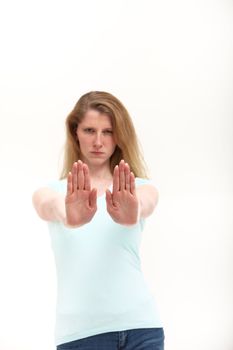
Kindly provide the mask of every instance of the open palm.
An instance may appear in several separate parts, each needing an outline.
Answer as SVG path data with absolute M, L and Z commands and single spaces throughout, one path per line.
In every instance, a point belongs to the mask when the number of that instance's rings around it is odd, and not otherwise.
M 68 225 L 75 226 L 80 226 L 90 221 L 94 215 L 97 209 L 97 189 L 91 189 L 90 180 L 88 166 L 80 160 L 74 163 L 72 168 L 72 172 L 69 173 L 67 179 L 67 193 L 65 198 L 66 216 L 66 221 Z
M 119 165 L 114 168 L 113 181 L 113 190 L 112 194 L 109 190 L 106 190 L 106 196 L 107 210 L 110 215 L 114 221 L 120 224 L 125 225 L 132 225 L 136 224 L 138 217 L 139 205 L 139 201 L 136 194 L 135 185 L 135 179 L 134 175 L 130 170 L 129 165 L 122 160 Z

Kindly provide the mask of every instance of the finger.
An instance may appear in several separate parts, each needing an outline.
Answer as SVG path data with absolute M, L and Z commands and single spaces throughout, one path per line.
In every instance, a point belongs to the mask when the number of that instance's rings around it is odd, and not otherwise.
M 125 181 L 124 166 L 124 160 L 121 160 L 121 161 L 119 165 L 119 169 L 120 185 L 120 190 L 124 190 L 125 188 Z
M 72 174 L 73 173 L 69 172 L 67 178 L 67 195 L 71 195 L 73 191 L 72 190 Z
M 106 197 L 107 209 L 111 211 L 113 206 L 113 201 L 111 192 L 108 190 L 106 190 Z
M 113 193 L 115 193 L 119 191 L 119 167 L 117 164 L 114 169 L 113 176 Z
M 73 188 L 72 188 L 74 193 L 76 190 L 77 192 L 77 162 L 74 162 L 72 169 L 72 174 Z
M 84 163 L 83 165 L 84 177 L 84 189 L 90 191 L 91 189 L 90 179 L 88 165 Z
M 81 160 L 79 160 L 78 163 L 78 188 L 79 190 L 83 190 L 84 188 L 84 180 L 83 165 Z
M 96 207 L 97 197 L 97 189 L 95 188 L 93 188 L 90 194 L 89 199 L 89 204 L 92 209 Z
M 135 181 L 135 177 L 132 171 L 130 174 L 130 190 L 133 195 L 136 196 L 136 192 Z
M 125 170 L 124 168 L 125 174 L 125 189 L 128 191 L 130 191 L 130 169 L 128 164 L 126 162 L 125 164 Z
M 109 195 L 109 190 L 106 190 L 105 192 L 105 196 L 107 204 L 107 206 L 110 205 L 111 201 L 110 194 Z

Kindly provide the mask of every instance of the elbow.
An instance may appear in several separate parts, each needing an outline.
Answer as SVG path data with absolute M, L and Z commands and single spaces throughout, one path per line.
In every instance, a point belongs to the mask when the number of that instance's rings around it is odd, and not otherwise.
M 32 203 L 35 210 L 39 217 L 43 220 L 47 220 L 46 216 L 44 214 L 44 209 L 43 211 L 44 205 L 43 201 L 44 202 L 41 197 L 39 193 L 36 191 L 35 191 L 32 196 Z
M 153 214 L 154 211 L 158 203 L 159 198 L 159 194 L 157 189 L 154 187 L 152 188 L 151 188 L 146 199 L 142 205 L 142 208 L 141 217 L 145 219 L 146 218 Z
M 154 210 L 157 205 L 159 200 L 159 193 L 157 188 L 155 188 L 155 192 L 154 201 L 153 206 L 154 204 Z
M 39 204 L 38 201 L 38 197 L 37 192 L 34 192 L 32 196 L 32 204 L 35 210 L 38 211 Z
M 152 198 L 151 199 L 151 213 L 148 215 L 151 215 L 154 211 L 158 203 L 159 199 L 159 193 L 157 189 L 158 188 L 154 188 L 154 194 Z

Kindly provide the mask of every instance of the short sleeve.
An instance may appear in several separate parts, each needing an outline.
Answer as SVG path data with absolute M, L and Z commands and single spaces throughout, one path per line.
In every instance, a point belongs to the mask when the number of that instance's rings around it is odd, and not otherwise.
M 47 187 L 55 191 L 60 193 L 63 192 L 63 187 L 65 187 L 61 185 L 64 185 L 61 180 L 51 180 L 44 184 L 44 187 Z
M 149 184 L 154 185 L 154 181 L 151 179 L 142 178 L 136 177 L 135 180 L 136 186 L 147 184 Z

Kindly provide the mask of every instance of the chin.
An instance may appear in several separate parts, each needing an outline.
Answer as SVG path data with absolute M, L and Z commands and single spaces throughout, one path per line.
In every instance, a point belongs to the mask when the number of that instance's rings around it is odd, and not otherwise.
M 94 158 L 88 159 L 88 161 L 90 164 L 94 162 L 95 163 L 104 163 L 109 160 L 104 159 L 99 157 L 100 158 L 96 157 L 92 157 Z

